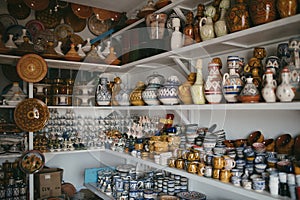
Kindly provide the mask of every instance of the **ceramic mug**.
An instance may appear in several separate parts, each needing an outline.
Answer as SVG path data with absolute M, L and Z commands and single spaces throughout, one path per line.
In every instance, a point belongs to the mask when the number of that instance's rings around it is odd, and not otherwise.
M 220 177 L 220 171 L 222 170 L 214 168 L 213 170 L 212 177 L 215 179 L 219 179 Z
M 205 163 L 201 162 L 198 164 L 198 174 L 199 176 L 203 176 L 204 175 L 203 171 L 204 173 Z
M 215 155 L 213 158 L 213 167 L 216 169 L 222 169 L 224 166 L 224 158 L 223 157 L 219 155 Z
M 265 180 L 264 180 L 261 178 L 254 178 L 253 181 L 253 189 L 258 192 L 260 192 L 264 191 L 265 187 Z
M 184 169 L 185 164 L 183 159 L 178 158 L 175 162 L 175 165 L 177 169 Z
M 230 179 L 232 175 L 230 171 L 231 170 L 222 169 L 220 173 L 220 181 L 223 182 L 227 183 L 230 182 Z
M 235 160 L 227 156 L 225 157 L 224 158 L 224 168 L 230 170 L 236 166 L 236 164 Z
M 210 177 L 208 178 L 212 177 L 212 166 L 206 166 L 202 168 L 200 173 L 204 175 L 206 177 Z

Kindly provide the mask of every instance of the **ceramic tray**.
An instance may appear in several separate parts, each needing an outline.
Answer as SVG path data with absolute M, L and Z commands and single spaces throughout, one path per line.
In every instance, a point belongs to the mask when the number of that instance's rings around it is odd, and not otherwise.
M 49 118 L 50 113 L 46 104 L 40 100 L 34 98 L 30 98 L 30 99 L 23 100 L 23 101 L 19 103 L 15 109 L 14 114 L 14 120 L 18 127 L 24 131 L 31 132 L 35 132 L 41 130 L 46 124 Z
M 48 70 L 47 64 L 45 60 L 40 56 L 36 54 L 28 54 L 22 57 L 21 57 L 17 64 L 16 69 L 17 67 L 17 72 L 21 79 L 27 82 L 33 83 L 41 81 L 46 75 Z

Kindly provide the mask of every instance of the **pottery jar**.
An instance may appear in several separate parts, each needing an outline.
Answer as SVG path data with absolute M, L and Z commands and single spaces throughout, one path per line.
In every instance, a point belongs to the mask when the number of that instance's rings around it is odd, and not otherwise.
M 220 70 L 220 65 L 216 63 L 209 63 L 208 70 L 208 74 L 207 79 L 204 86 L 205 92 L 205 97 L 208 102 L 212 104 L 215 103 L 220 103 L 222 99 L 222 91 L 221 87 L 222 83 L 222 76 Z
M 203 41 L 208 40 L 215 38 L 214 27 L 212 18 L 215 14 L 216 13 L 216 9 L 212 6 L 208 6 L 208 7 L 205 12 L 205 13 L 207 17 L 203 17 L 200 21 L 200 34 L 201 38 Z
M 261 92 L 263 97 L 266 102 L 276 102 L 276 95 L 275 93 L 277 84 L 276 80 L 273 79 L 273 74 L 271 70 L 267 70 L 265 73 L 265 80 L 266 82 Z
M 167 81 L 164 85 L 164 86 L 158 89 L 158 98 L 160 101 L 161 102 L 166 105 L 172 105 L 179 104 L 180 102 L 178 95 L 178 88 L 180 84 L 180 82 L 177 76 L 170 76 L 167 80 Z
M 230 68 L 229 71 L 229 73 L 225 73 L 223 76 L 223 84 L 222 82 L 223 88 L 223 92 L 224 96 L 227 101 L 228 102 L 233 103 L 238 101 L 238 97 L 241 91 L 243 86 L 243 82 L 238 73 L 237 73 L 235 68 Z
M 239 99 L 244 103 L 250 103 L 259 102 L 260 98 L 260 95 L 258 90 L 253 82 L 253 78 L 252 77 L 248 77 L 247 79 L 246 77 L 246 83 L 243 89 L 240 94 Z
M 130 94 L 130 103 L 135 106 L 141 106 L 145 105 L 145 101 L 144 103 L 142 96 L 142 93 L 144 90 L 146 86 L 145 86 L 144 82 L 140 81 L 138 81 L 135 88 L 134 89 Z
M 295 94 L 290 83 L 290 72 L 288 68 L 284 68 L 281 73 L 281 75 L 282 83 L 277 87 L 276 91 L 276 95 L 281 102 L 291 102 L 293 99 L 295 95 Z
M 297 13 L 297 9 L 299 5 L 298 6 L 297 0 L 278 0 L 276 4 L 277 10 L 281 18 L 283 18 L 295 15 Z
M 250 16 L 254 25 L 258 25 L 273 21 L 274 20 L 276 19 L 276 1 L 274 0 L 251 0 L 249 4 L 249 10 Z
M 159 84 L 149 84 L 146 88 L 142 93 L 142 97 L 144 101 L 147 105 L 159 105 L 160 103 L 160 102 L 157 97 L 158 89 L 162 86 Z
M 97 105 L 101 106 L 105 106 L 110 105 L 111 101 L 111 96 L 112 98 L 111 92 L 108 87 L 108 78 L 104 77 L 102 77 L 99 79 L 99 83 L 96 90 L 96 101 Z
M 228 27 L 230 32 L 234 32 L 250 28 L 250 18 L 248 10 L 248 7 L 246 3 L 246 0 L 236 0 L 236 4 L 231 7 L 228 11 L 226 19 Z

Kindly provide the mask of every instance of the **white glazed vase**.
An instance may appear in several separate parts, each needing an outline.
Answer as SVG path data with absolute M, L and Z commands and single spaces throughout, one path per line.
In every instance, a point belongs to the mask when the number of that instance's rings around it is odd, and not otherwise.
M 276 91 L 276 95 L 281 102 L 291 102 L 295 96 L 295 94 L 290 83 L 290 78 L 291 78 L 289 69 L 288 68 L 284 68 L 281 73 L 282 83 L 278 86 Z
M 208 40 L 215 38 L 213 22 L 212 17 L 203 17 L 200 21 L 200 34 L 203 41 Z M 203 25 L 204 24 L 206 25 Z
M 214 28 L 215 32 L 217 37 L 223 36 L 227 34 L 228 34 L 228 30 L 226 24 L 225 17 L 226 13 L 226 9 L 221 9 L 221 14 L 220 18 L 216 23 L 215 21 Z
M 175 30 L 174 31 L 172 34 L 171 39 L 171 48 L 172 50 L 177 49 L 183 46 L 183 36 L 181 32 L 179 31 L 180 25 L 180 19 L 178 18 L 173 18 L 172 23 Z
M 276 91 L 277 84 L 276 80 L 273 79 L 273 74 L 271 70 L 267 70 L 265 74 L 266 83 L 262 90 L 262 95 L 265 101 L 268 102 L 276 102 L 276 95 L 275 91 Z

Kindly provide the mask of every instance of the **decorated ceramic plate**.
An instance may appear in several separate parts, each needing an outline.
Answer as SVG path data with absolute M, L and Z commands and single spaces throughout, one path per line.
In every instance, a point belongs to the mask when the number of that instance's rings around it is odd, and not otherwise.
M 60 40 L 61 40 L 72 34 L 73 34 L 74 31 L 73 30 L 71 26 L 66 24 L 61 24 L 55 27 L 57 28 L 54 29 L 54 33 L 59 41 Z
M 86 26 L 86 21 L 88 20 L 80 18 L 79 17 L 75 15 L 71 9 L 70 9 L 65 12 L 64 13 L 64 18 L 63 16 L 65 24 L 67 24 L 71 26 L 74 31 L 75 32 L 79 32 L 83 31 Z
M 80 18 L 85 19 L 89 18 L 93 13 L 93 11 L 91 7 L 77 4 L 73 3 L 71 4 L 71 8 L 74 14 Z
M 46 61 L 40 56 L 36 54 L 27 54 L 22 57 L 19 60 L 16 67 L 17 68 L 17 72 L 21 79 L 27 82 L 33 83 L 41 81 L 46 75 L 47 73 L 48 67 Z
M 97 36 L 100 35 L 105 32 L 108 31 L 112 24 L 111 20 L 109 20 L 101 21 L 97 19 L 96 15 L 92 15 L 88 20 L 88 27 L 91 33 Z
M 60 24 L 62 17 L 61 13 L 59 12 L 53 12 L 52 9 L 48 8 L 47 9 L 39 11 L 36 11 L 35 14 L 36 19 L 43 23 L 44 27 L 48 29 L 53 29 Z
M 104 21 L 107 20 L 111 20 L 118 21 L 120 19 L 121 15 L 121 13 L 113 11 L 100 8 L 97 8 L 93 7 L 92 9 L 98 20 Z
M 35 38 L 39 33 L 41 31 L 45 30 L 45 28 L 42 22 L 41 22 L 37 20 L 31 20 L 27 22 L 25 26 L 26 28 L 33 38 Z
M 39 151 L 35 150 L 31 150 L 22 155 L 22 156 L 19 162 L 19 166 L 22 171 L 29 174 L 35 173 L 39 171 L 44 167 L 45 163 L 45 158 L 43 154 Z
M 17 25 L 18 23 L 16 19 L 10 15 L 8 14 L 0 14 L 0 21 L 2 24 L 4 28 L 5 29 L 6 29 L 11 26 L 13 25 Z
M 23 0 L 26 5 L 32 9 L 37 11 L 46 9 L 47 8 L 49 4 L 49 0 Z
M 17 3 L 12 3 L 8 2 L 7 7 L 7 9 L 10 15 L 19 20 L 23 20 L 27 18 L 30 14 L 31 13 L 31 9 L 21 0 Z
M 35 132 L 41 130 L 46 124 L 49 118 L 49 111 L 47 105 L 42 101 L 38 99 L 32 98 L 28 98 L 30 99 L 26 99 L 19 103 L 15 109 L 14 114 L 14 120 L 18 127 L 24 131 L 29 132 Z

